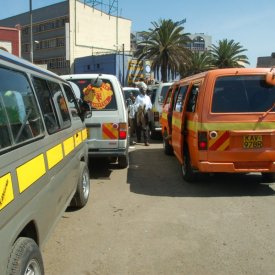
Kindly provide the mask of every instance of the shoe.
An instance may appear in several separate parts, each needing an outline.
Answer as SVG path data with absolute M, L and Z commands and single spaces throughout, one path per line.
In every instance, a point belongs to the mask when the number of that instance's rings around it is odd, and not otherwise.
M 145 146 L 149 146 L 149 143 L 147 142 L 145 142 Z

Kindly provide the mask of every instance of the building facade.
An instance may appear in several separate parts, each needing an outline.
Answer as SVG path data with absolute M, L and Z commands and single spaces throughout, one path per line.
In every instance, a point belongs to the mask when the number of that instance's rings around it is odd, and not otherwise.
M 275 66 L 275 53 L 274 51 L 271 55 L 271 56 L 262 57 L 258 57 L 257 60 L 257 67 L 261 67 L 268 68 L 274 66 Z
M 31 40 L 33 43 L 33 63 L 46 65 L 46 68 L 58 74 L 63 74 L 74 73 L 75 69 L 75 59 L 87 56 L 99 55 L 105 53 L 116 52 L 123 44 L 125 51 L 130 51 L 130 44 L 131 20 L 109 14 L 97 9 L 85 1 L 77 0 L 70 0 L 44 7 L 32 11 L 32 24 L 30 21 L 30 12 L 28 12 L 4 19 L 0 21 L 0 26 L 9 27 L 13 27 L 19 23 L 22 29 L 21 42 L 21 55 L 23 59 L 31 60 Z M 32 40 L 30 27 L 32 25 Z
M 19 57 L 21 57 L 21 33 L 20 28 L 18 25 L 16 28 L 0 27 L 0 49 L 4 50 L 15 55 Z

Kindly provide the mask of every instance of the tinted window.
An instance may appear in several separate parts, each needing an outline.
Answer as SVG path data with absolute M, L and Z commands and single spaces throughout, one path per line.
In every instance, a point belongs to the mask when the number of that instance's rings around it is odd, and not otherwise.
M 194 84 L 191 88 L 190 94 L 187 105 L 187 111 L 190 112 L 195 112 L 197 100 L 197 98 L 199 90 L 199 84 Z
M 38 99 L 43 113 L 45 124 L 48 131 L 51 134 L 60 130 L 61 128 L 57 115 L 54 105 L 52 97 L 46 80 L 35 77 L 34 76 L 33 81 Z
M 66 100 L 59 84 L 51 81 L 48 81 L 48 84 L 52 93 L 54 103 L 58 112 L 61 116 L 62 128 L 67 127 L 69 127 L 71 124 L 70 118 L 69 111 Z
M 94 87 L 91 84 L 92 79 L 70 79 L 70 81 L 76 83 L 78 86 L 82 94 L 81 93 L 81 98 L 87 102 L 91 105 L 92 110 L 102 110 L 106 111 L 107 110 L 117 110 L 117 106 L 115 94 L 114 89 L 112 84 L 109 80 L 105 79 L 100 79 L 102 80 L 102 84 L 100 88 Z
M 0 149 L 37 137 L 43 133 L 43 129 L 42 122 L 37 103 L 29 82 L 27 76 L 20 72 L 4 68 L 0 68 L 0 132 L 1 136 L 0 141 Z
M 73 117 L 75 117 L 79 118 L 79 110 L 77 102 L 73 92 L 69 86 L 65 85 L 63 85 L 64 90 L 67 98 L 68 100 L 68 105 L 70 112 Z
M 183 103 L 185 98 L 188 87 L 189 86 L 181 86 L 179 89 L 178 93 L 177 94 L 177 98 L 176 102 L 174 106 L 175 111 L 177 112 L 181 112 L 182 110 Z
M 165 98 L 169 88 L 171 87 L 169 86 L 163 86 L 161 90 L 160 97 L 159 98 L 159 102 L 162 103 L 163 103 L 163 102 Z
M 266 83 L 263 76 L 230 76 L 228 77 L 221 77 L 216 80 L 212 101 L 212 112 L 226 113 L 241 112 L 264 112 L 271 108 L 272 105 L 275 101 L 275 87 L 268 86 Z

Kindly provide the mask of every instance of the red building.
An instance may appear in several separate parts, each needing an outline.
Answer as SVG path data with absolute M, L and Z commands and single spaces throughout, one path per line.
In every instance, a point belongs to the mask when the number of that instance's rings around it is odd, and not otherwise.
M 21 32 L 19 24 L 16 28 L 2 27 L 0 25 L 0 49 L 5 50 L 17 56 L 21 57 Z

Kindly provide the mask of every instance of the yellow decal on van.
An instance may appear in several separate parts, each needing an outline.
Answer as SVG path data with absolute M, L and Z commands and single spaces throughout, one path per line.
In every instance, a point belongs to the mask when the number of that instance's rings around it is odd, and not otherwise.
M 75 138 L 71 137 L 67 139 L 63 142 L 63 144 L 64 152 L 65 156 L 69 154 L 69 153 L 73 151 L 74 147 L 74 139 Z
M 82 141 L 82 136 L 81 131 L 77 133 L 74 135 L 75 145 L 76 148 Z
M 57 145 L 46 152 L 48 164 L 48 168 L 50 169 L 60 162 L 63 158 L 63 155 L 62 146 L 63 145 L 59 144 Z
M 87 132 L 87 128 L 86 128 L 82 130 L 82 139 L 83 141 L 87 139 L 88 133 Z
M 12 186 L 11 174 L 9 173 L 1 177 L 0 178 L 0 210 L 2 209 L 14 199 L 13 187 Z
M 90 104 L 93 108 L 98 109 L 104 109 L 111 101 L 113 94 L 113 92 L 109 83 L 105 83 L 103 82 L 100 88 L 96 87 L 95 87 L 90 84 L 85 88 L 83 90 L 84 96 L 84 100 Z
M 118 128 L 119 128 L 118 124 L 112 123 L 104 123 L 102 126 L 102 138 L 105 139 L 118 139 Z
M 16 170 L 18 180 L 19 188 L 20 193 L 21 193 L 25 190 L 31 185 L 35 182 L 46 173 L 45 161 L 44 158 L 43 154 L 42 154 L 29 161 L 18 167 Z

